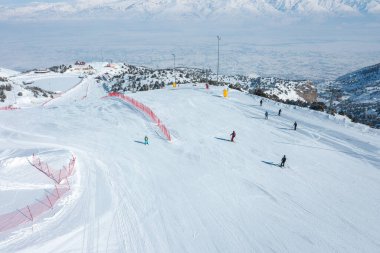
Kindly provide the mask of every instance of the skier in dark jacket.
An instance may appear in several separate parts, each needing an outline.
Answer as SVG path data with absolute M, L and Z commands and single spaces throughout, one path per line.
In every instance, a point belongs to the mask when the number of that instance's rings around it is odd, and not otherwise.
M 281 162 L 280 167 L 284 167 L 285 166 L 286 158 L 286 157 L 285 154 L 281 160 Z
M 260 101 L 260 106 L 262 106 L 263 102 L 262 98 Z
M 148 137 L 146 135 L 144 139 L 144 144 L 147 145 L 149 145 L 148 141 Z
M 295 131 L 297 128 L 297 122 L 294 122 L 294 126 L 293 124 L 294 128 Z
M 280 109 L 279 108 L 278 116 L 282 116 L 281 115 L 282 110 Z
M 268 119 L 268 112 L 266 110 L 265 115 L 265 119 Z
M 234 130 L 230 136 L 231 136 L 231 142 L 234 142 L 234 138 L 236 137 L 236 134 Z

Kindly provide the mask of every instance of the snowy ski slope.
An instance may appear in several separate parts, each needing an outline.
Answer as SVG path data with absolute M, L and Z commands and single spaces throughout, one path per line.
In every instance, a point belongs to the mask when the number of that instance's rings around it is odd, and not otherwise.
M 0 252 L 36 253 L 41 252 L 273 252 L 380 252 L 380 139 L 378 131 L 321 113 L 265 101 L 261 108 L 258 98 L 231 89 L 229 99 L 222 98 L 222 87 L 216 87 L 206 90 L 203 86 L 183 85 L 176 89 L 169 87 L 159 90 L 128 94 L 151 108 L 171 131 L 172 141 L 168 143 L 149 119 L 128 104 L 116 98 L 107 98 L 104 89 L 91 76 L 72 89 L 42 106 L 0 113 L 0 194 L 1 198 L 0 215 L 33 202 L 42 189 L 51 187 L 47 179 L 24 163 L 34 152 L 58 166 L 74 153 L 77 159 L 76 170 L 71 183 L 71 191 L 49 212 L 30 223 L 0 234 Z M 283 170 L 276 165 L 284 154 L 289 158 Z M 237 132 L 236 143 L 226 141 L 233 129 Z M 147 147 L 141 143 L 147 134 L 150 143 Z M 296 119 L 299 128 L 295 131 L 290 128 Z M 266 109 L 269 113 L 269 120 L 263 119 Z M 275 116 L 281 107 L 283 116 Z

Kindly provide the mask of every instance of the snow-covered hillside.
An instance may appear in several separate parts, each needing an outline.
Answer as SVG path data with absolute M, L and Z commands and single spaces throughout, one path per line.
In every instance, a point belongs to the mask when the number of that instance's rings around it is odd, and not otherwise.
M 7 69 L 1 68 L 0 69 L 0 77 L 5 78 L 9 78 L 7 77 L 13 76 L 17 74 L 19 74 L 19 72 Z
M 48 91 L 35 86 L 30 86 L 22 85 L 13 81 L 13 78 L 19 76 L 17 74 L 10 76 L 6 76 L 0 77 L 0 108 L 3 109 L 16 108 L 19 106 L 31 106 L 32 104 L 36 104 L 40 103 L 45 100 L 53 98 L 54 92 Z
M 0 11 L 2 14 L 2 18 L 17 17 L 30 17 L 47 16 L 54 17 L 54 15 L 62 16 L 73 15 L 85 16 L 99 13 L 108 14 L 117 12 L 124 13 L 128 16 L 137 17 L 141 15 L 148 17 L 152 15 L 156 15 L 164 17 L 168 15 L 186 17 L 201 17 L 231 15 L 236 16 L 248 16 L 254 14 L 272 14 L 345 14 L 354 15 L 371 13 L 376 14 L 380 13 L 380 0 L 329 0 L 325 1 L 305 0 L 296 1 L 292 0 L 262 0 L 258 1 L 246 0 L 225 0 L 221 1 L 209 0 L 206 1 L 202 0 L 163 0 L 159 1 L 151 0 L 136 1 L 132 0 L 106 0 L 98 1 L 77 0 L 79 1 L 41 2 L 34 2 L 27 4 L 23 3 L 19 4 L 16 3 L 0 6 Z
M 380 246 L 380 183 L 380 131 L 365 126 L 348 122 L 344 118 L 264 100 L 263 106 L 258 105 L 260 98 L 231 89 L 227 99 L 222 96 L 223 87 L 213 87 L 206 91 L 204 85 L 182 84 L 177 88 L 166 86 L 162 89 L 126 94 L 150 107 L 165 124 L 171 133 L 171 143 L 164 138 L 155 124 L 128 103 L 116 98 L 107 98 L 102 84 L 97 82 L 96 76 L 102 76 L 111 69 L 94 64 L 97 75 L 89 75 L 66 92 L 43 106 L 0 112 L 0 193 L 1 197 L 0 216 L 32 204 L 47 192 L 54 192 L 54 183 L 28 163 L 34 154 L 49 163 L 55 168 L 67 163 L 71 156 L 76 156 L 75 172 L 69 180 L 70 188 L 50 211 L 17 227 L 0 233 L 0 253 L 69 252 L 338 252 L 380 252 Z M 284 169 L 276 166 L 284 154 L 288 159 Z M 236 143 L 229 142 L 229 135 L 234 129 L 237 134 Z M 145 135 L 149 137 L 149 145 L 141 144 Z M 298 121 L 298 130 L 292 130 L 293 121 Z M 264 119 L 265 110 L 269 112 L 269 120 Z M 277 116 L 278 109 L 282 109 L 282 116 Z
M 178 84 L 189 83 L 201 84 L 208 83 L 212 85 L 226 85 L 232 88 L 248 91 L 258 88 L 262 89 L 265 93 L 276 99 L 307 102 L 311 103 L 316 100 L 316 90 L 311 81 L 295 80 L 286 80 L 273 77 L 271 78 L 263 78 L 256 75 L 219 75 L 219 77 L 209 69 L 188 68 L 180 67 L 173 69 L 154 69 L 142 66 L 136 66 L 124 63 L 92 63 L 81 65 L 62 65 L 50 67 L 47 71 L 30 71 L 23 73 L 11 72 L 9 69 L 7 73 L 13 73 L 13 75 L 2 79 L 8 83 L 20 89 L 30 89 L 33 87 L 47 91 L 55 92 L 59 94 L 71 88 L 73 84 L 77 83 L 86 76 L 98 73 L 91 65 L 95 65 L 101 74 L 95 76 L 97 80 L 107 87 L 109 91 L 123 92 L 128 91 L 135 92 L 161 88 L 173 82 Z M 8 96 L 8 102 L 18 104 L 13 100 L 9 100 L 12 96 Z M 13 97 L 17 94 L 13 88 Z
M 307 102 L 311 103 L 317 100 L 317 91 L 312 82 L 305 80 L 286 80 L 273 77 L 264 78 L 257 75 L 218 75 L 209 69 L 186 68 L 180 67 L 173 69 L 156 69 L 119 63 L 108 68 L 107 74 L 100 75 L 96 78 L 105 85 L 109 91 L 123 92 L 128 91 L 134 92 L 161 88 L 168 84 L 175 82 L 178 84 L 187 83 L 203 84 L 208 82 L 212 85 L 225 85 L 235 89 L 249 91 L 253 92 L 254 89 L 261 89 L 265 93 L 274 99 L 286 101 L 286 100 Z
M 26 107 L 33 107 L 38 106 L 60 96 L 85 80 L 83 78 L 87 75 L 91 75 L 95 73 L 93 69 L 90 65 L 80 66 L 68 66 L 62 65 L 49 68 L 51 69 L 33 70 L 21 73 L 10 70 L 0 69 L 0 108 L 5 109 L 9 107 L 15 108 Z
M 317 90 L 312 82 L 307 80 L 284 80 L 279 78 L 271 77 L 258 77 L 251 80 L 251 85 L 252 87 L 261 89 L 268 95 L 274 99 L 284 101 L 288 100 L 295 101 L 299 101 L 311 103 L 317 101 Z

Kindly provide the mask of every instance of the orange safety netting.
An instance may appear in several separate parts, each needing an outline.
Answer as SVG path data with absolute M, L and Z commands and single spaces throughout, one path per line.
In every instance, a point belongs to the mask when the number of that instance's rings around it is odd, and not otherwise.
M 72 175 L 74 168 L 76 160 L 77 159 L 73 156 L 68 165 L 59 170 L 55 170 L 51 168 L 48 164 L 44 162 L 39 158 L 33 154 L 32 160 L 30 163 L 31 165 L 46 175 L 50 178 L 55 181 L 55 183 L 59 184 L 61 183 L 63 179 L 67 179 L 68 177 Z
M 157 116 L 151 109 L 140 102 L 134 99 L 120 93 L 116 92 L 112 92 L 108 94 L 108 96 L 113 97 L 117 97 L 129 103 L 150 117 L 151 120 L 156 123 L 162 132 L 169 141 L 171 141 L 171 138 L 170 133 L 166 127 Z
M 14 107 L 12 105 L 8 105 L 10 106 L 0 107 L 0 110 L 16 110 L 20 108 Z
M 50 191 L 45 190 L 45 196 L 41 199 L 35 199 L 33 203 L 22 208 L 6 214 L 0 215 L 0 232 L 2 232 L 18 227 L 19 225 L 34 221 L 37 217 L 50 210 L 53 210 L 54 206 L 59 199 L 66 193 L 70 190 L 70 184 L 67 178 L 73 174 L 76 160 L 74 156 L 66 167 L 65 165 L 62 170 L 56 171 L 52 170 L 48 165 L 40 160 L 40 159 L 33 155 L 33 158 L 31 164 L 36 168 L 55 181 L 55 188 Z

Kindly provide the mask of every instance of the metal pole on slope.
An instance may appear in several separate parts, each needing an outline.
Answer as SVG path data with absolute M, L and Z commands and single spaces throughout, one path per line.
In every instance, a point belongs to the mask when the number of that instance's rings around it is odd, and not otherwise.
M 333 86 L 331 82 L 329 88 L 330 94 L 329 109 L 328 113 L 332 114 L 333 110 L 333 105 L 334 95 L 335 95 L 334 93 L 335 91 Z
M 219 57 L 220 53 L 219 48 L 219 43 L 221 39 L 221 38 L 218 34 L 217 38 L 218 42 L 218 51 L 217 66 L 217 86 L 219 83 Z
M 176 80 L 175 69 L 176 68 L 175 63 L 176 55 L 174 54 L 172 54 L 174 62 L 174 66 L 173 70 L 174 78 L 175 79 L 174 81 L 176 84 Z

